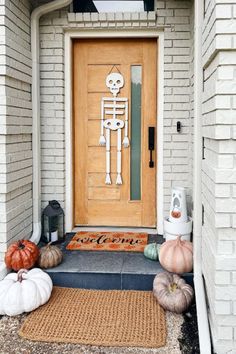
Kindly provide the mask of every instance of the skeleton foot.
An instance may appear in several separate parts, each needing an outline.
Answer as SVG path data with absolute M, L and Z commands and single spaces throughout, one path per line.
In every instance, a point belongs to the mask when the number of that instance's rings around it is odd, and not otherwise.
M 106 143 L 105 137 L 102 135 L 101 134 L 99 141 L 99 145 L 104 146 Z
M 125 148 L 129 147 L 129 138 L 128 137 L 124 137 L 123 142 L 122 142 Z
M 121 174 L 117 174 L 116 184 L 118 185 L 122 185 L 122 179 Z
M 105 184 L 111 184 L 111 181 L 110 174 L 107 173 L 106 175 Z

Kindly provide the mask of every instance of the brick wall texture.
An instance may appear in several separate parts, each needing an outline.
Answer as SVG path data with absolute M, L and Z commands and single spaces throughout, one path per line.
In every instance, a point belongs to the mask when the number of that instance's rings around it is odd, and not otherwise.
M 203 115 L 202 119 L 205 150 L 205 157 L 202 168 L 202 175 L 203 201 L 205 213 L 202 239 L 203 261 L 203 268 L 208 298 L 210 319 L 215 350 L 218 353 L 236 353 L 236 347 L 236 235 L 236 122 L 235 118 L 236 100 L 236 6 L 234 0 L 206 0 L 205 5 L 205 11 L 203 31 L 203 45 L 202 43 L 204 84 L 203 101 Z
M 32 216 L 32 172 L 31 127 L 32 123 L 31 108 L 31 63 L 30 40 L 30 8 L 28 0 L 0 0 L 0 261 L 2 260 L 8 244 L 14 240 L 20 238 L 28 238 L 31 232 Z

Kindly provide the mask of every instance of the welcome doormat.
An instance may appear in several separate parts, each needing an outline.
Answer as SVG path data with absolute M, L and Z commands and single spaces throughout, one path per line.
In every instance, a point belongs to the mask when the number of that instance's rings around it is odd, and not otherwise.
M 51 298 L 48 303 L 34 311 L 28 316 L 19 331 L 19 335 L 24 338 L 35 341 L 58 342 L 104 346 L 127 347 L 136 347 L 157 348 L 165 345 L 166 341 L 166 332 L 165 313 L 154 297 L 151 291 L 93 290 L 54 287 Z
M 117 232 L 91 232 L 81 231 L 76 234 L 69 243 L 66 248 L 68 250 L 81 250 L 112 251 L 126 251 L 143 252 L 144 248 L 147 244 L 148 240 L 148 233 Z

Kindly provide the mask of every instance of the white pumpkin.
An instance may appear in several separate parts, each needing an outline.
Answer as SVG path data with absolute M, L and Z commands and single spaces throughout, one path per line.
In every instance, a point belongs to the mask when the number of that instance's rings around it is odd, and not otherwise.
M 24 312 L 29 312 L 37 308 L 47 302 L 49 299 L 52 291 L 53 285 L 52 281 L 48 274 L 38 268 L 35 268 L 31 270 L 22 269 L 17 272 L 19 273 L 11 273 L 6 276 L 4 280 L 0 281 L 0 315 L 6 315 L 13 316 L 18 315 Z

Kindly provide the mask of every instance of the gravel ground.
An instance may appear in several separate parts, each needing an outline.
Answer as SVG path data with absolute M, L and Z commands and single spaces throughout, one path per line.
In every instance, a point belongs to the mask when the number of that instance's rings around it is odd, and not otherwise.
M 182 354 L 200 354 L 199 343 L 198 335 L 197 318 L 196 306 L 194 302 L 185 314 L 183 314 L 184 321 L 181 326 L 181 334 L 178 340 L 179 340 L 181 351 Z
M 177 354 L 181 353 L 178 338 L 182 336 L 181 331 L 181 327 L 184 322 L 184 319 L 182 315 L 177 315 L 166 311 L 167 329 L 168 334 L 166 346 L 158 349 L 132 348 L 99 347 L 70 344 L 61 344 L 41 342 L 34 342 L 22 339 L 17 333 L 20 327 L 27 315 L 23 315 L 12 317 L 3 316 L 0 320 L 0 354 L 70 354 L 126 354 Z

